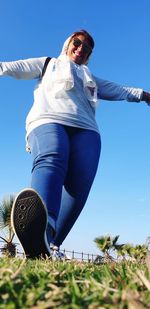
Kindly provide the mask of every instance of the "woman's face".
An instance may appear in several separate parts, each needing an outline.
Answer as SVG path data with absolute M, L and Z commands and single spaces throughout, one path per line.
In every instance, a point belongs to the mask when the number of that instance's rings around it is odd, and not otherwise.
M 83 36 L 85 35 L 78 35 L 74 37 L 73 37 L 70 42 L 68 46 L 67 53 L 67 54 L 72 61 L 80 65 L 86 63 L 88 58 L 92 51 L 92 49 L 89 44 L 87 39 Z

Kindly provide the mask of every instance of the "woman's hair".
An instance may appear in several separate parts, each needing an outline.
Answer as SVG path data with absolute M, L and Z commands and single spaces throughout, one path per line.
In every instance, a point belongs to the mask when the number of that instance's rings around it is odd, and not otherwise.
M 77 31 L 72 34 L 71 37 L 70 42 L 72 39 L 73 38 L 79 35 L 84 35 L 84 36 L 87 40 L 91 48 L 93 49 L 95 44 L 94 41 L 94 39 L 92 37 L 86 30 L 82 29 L 82 30 Z

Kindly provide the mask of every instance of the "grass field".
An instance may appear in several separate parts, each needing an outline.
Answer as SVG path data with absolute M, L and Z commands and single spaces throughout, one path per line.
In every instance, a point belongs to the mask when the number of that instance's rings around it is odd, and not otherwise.
M 50 308 L 72 308 L 76 309 L 79 308 L 100 309 L 104 308 L 127 309 L 137 309 L 150 308 L 150 274 L 149 265 L 145 263 L 141 263 L 126 261 L 117 263 L 113 262 L 97 265 L 90 263 L 71 261 L 56 262 L 48 260 L 25 260 L 17 258 L 0 257 L 0 308 L 8 309 L 19 308 L 33 308 L 37 309 Z

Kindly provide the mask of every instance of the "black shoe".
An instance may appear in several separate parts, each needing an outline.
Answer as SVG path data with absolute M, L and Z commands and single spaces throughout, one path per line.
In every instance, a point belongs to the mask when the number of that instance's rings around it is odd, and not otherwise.
M 11 223 L 14 230 L 24 250 L 26 257 L 32 258 L 36 258 L 50 256 L 50 249 L 48 244 L 46 235 L 47 219 L 47 211 L 45 206 L 40 197 L 36 191 L 32 189 L 26 189 L 21 191 L 16 198 L 12 207 L 11 216 Z

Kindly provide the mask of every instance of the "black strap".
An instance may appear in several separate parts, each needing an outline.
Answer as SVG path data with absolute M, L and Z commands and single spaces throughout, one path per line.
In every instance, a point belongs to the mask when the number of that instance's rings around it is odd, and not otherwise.
M 44 75 L 48 64 L 51 59 L 50 57 L 47 57 L 45 61 L 44 66 L 42 72 L 42 78 Z

